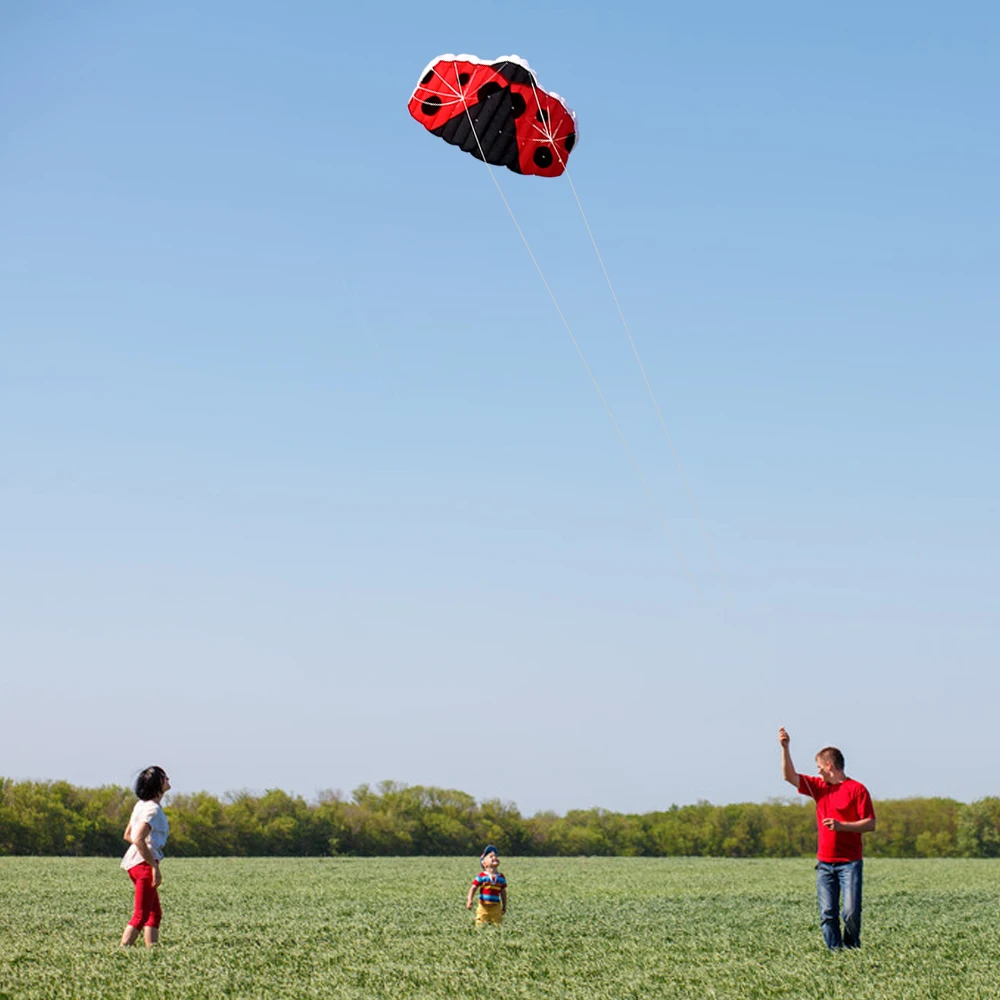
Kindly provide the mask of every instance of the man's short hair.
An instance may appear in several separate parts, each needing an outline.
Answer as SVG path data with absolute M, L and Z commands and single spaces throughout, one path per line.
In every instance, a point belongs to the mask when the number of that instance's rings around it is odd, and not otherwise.
M 821 758 L 830 763 L 839 770 L 843 770 L 845 766 L 844 756 L 839 748 L 832 746 L 827 746 L 818 751 L 816 755 L 817 759 Z

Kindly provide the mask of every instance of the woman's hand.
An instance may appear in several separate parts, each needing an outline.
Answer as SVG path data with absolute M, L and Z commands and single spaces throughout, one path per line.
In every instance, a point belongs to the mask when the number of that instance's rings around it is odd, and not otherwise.
M 157 861 L 152 866 L 152 885 L 154 889 L 161 885 L 162 881 L 162 877 L 159 864 Z

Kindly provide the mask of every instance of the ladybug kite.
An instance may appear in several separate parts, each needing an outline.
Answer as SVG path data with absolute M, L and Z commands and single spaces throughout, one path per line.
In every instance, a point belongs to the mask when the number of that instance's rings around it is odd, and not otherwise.
M 527 62 L 516 56 L 504 56 L 487 63 L 473 55 L 441 55 L 429 64 L 416 87 L 408 105 L 409 113 L 430 132 L 487 163 L 505 167 L 517 173 L 553 177 L 561 175 L 577 139 L 576 118 L 559 95 L 542 90 Z

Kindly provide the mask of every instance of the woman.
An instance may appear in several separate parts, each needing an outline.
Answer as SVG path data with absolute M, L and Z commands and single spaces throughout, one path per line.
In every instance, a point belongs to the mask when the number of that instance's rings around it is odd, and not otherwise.
M 171 788 L 169 779 L 162 767 L 152 766 L 142 771 L 136 781 L 135 790 L 138 799 L 124 833 L 124 839 L 131 844 L 121 863 L 121 867 L 127 871 L 135 887 L 134 913 L 125 928 L 120 943 L 124 947 L 134 944 L 142 928 L 146 947 L 152 947 L 158 943 L 161 912 L 157 888 L 162 883 L 159 864 L 169 832 L 169 824 L 160 803 L 164 795 Z

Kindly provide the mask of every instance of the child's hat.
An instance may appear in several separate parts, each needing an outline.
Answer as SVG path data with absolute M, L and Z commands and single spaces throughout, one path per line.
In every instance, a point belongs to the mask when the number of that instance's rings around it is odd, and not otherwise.
M 485 847 L 481 853 L 480 858 L 481 860 L 491 853 L 499 855 L 498 848 L 494 845 L 490 844 Z

